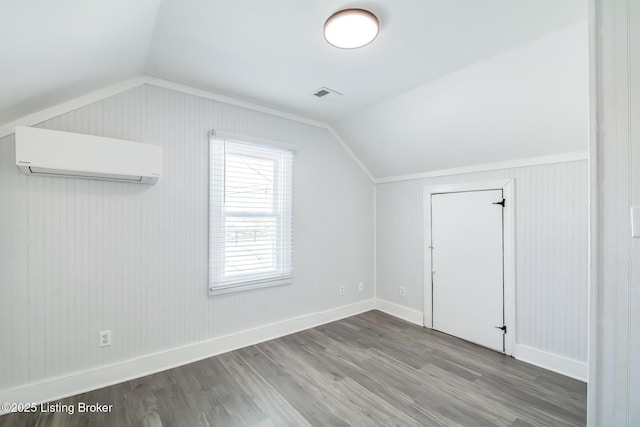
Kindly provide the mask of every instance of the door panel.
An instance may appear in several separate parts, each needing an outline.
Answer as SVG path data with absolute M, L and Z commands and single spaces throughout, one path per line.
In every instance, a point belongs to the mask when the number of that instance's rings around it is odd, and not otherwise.
M 503 219 L 502 206 L 493 203 L 502 200 L 502 190 L 491 190 L 440 194 L 435 194 L 431 197 L 433 292 L 433 328 L 498 351 L 504 352 L 504 333 L 494 327 L 504 325 L 503 264 Z

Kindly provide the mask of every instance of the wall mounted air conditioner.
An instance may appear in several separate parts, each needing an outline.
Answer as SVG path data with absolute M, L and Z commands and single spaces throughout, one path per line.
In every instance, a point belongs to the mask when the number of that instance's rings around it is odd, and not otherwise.
M 16 164 L 24 174 L 35 175 L 98 179 L 153 184 L 157 182 L 162 170 L 162 147 L 155 145 L 95 136 L 21 126 L 17 126 L 15 132 Z

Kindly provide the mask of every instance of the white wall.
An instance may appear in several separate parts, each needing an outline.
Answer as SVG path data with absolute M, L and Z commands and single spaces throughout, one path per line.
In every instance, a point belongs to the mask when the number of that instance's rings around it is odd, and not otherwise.
M 333 125 L 375 177 L 379 178 L 472 165 L 586 150 L 588 138 L 588 81 L 587 28 L 585 22 L 570 26 L 524 45 L 457 71 L 342 118 Z
M 594 302 L 591 313 L 591 338 L 590 355 L 589 424 L 595 426 L 640 426 L 640 239 L 631 237 L 630 206 L 640 207 L 640 4 L 633 0 L 597 0 L 590 3 L 592 16 L 595 20 L 592 28 L 594 60 L 592 64 L 592 73 L 596 77 L 592 99 L 597 118 L 597 129 L 592 142 L 591 153 L 597 160 L 597 170 L 593 174 L 593 197 L 597 204 L 597 232 L 591 237 L 598 269 L 592 274 Z
M 576 161 L 396 182 L 378 185 L 376 189 L 377 255 L 377 297 L 418 311 L 423 312 L 423 262 L 424 258 L 423 215 L 423 190 L 425 186 L 487 181 L 515 177 L 516 291 L 516 341 L 518 345 L 567 359 L 586 373 L 587 349 L 588 273 L 587 160 Z M 406 297 L 400 297 L 399 286 L 406 286 Z M 563 370 L 557 365 L 548 367 Z
M 373 184 L 325 129 L 149 85 L 145 85 L 42 123 L 42 127 L 159 144 L 164 147 L 164 172 L 156 186 L 90 180 L 21 175 L 15 165 L 13 134 L 0 140 L 0 325 L 1 333 L 0 394 L 4 390 L 84 370 L 100 367 L 312 313 L 373 298 Z M 291 285 L 211 297 L 207 295 L 208 129 L 212 129 L 290 143 L 297 149 L 294 174 L 295 220 L 295 283 Z M 113 346 L 98 348 L 98 331 L 111 328 Z M 346 296 L 338 297 L 338 283 L 346 285 Z M 356 291 L 359 281 L 366 283 L 364 292 Z

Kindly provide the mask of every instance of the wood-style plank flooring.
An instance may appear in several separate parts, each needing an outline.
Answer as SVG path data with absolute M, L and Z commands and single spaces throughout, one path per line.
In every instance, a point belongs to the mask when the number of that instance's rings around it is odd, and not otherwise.
M 586 385 L 581 382 L 541 369 L 458 339 L 409 324 L 377 311 L 363 314 L 163 372 L 54 402 L 74 407 L 74 415 L 64 412 L 11 413 L 0 417 L 0 426 L 328 426 L 567 426 L 586 425 Z M 77 413 L 78 403 L 114 405 L 112 411 L 105 414 Z

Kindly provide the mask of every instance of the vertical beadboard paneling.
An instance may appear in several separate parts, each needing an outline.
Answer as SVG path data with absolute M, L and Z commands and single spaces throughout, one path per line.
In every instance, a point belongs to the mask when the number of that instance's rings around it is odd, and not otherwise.
M 587 247 L 588 228 L 587 219 L 587 161 L 570 162 L 449 176 L 382 184 L 377 186 L 377 292 L 379 298 L 422 311 L 423 291 L 423 219 L 422 196 L 424 187 L 441 185 L 515 178 L 516 252 L 516 298 L 517 342 L 533 348 L 579 361 L 587 361 L 588 260 Z M 399 295 L 399 286 L 406 286 L 407 298 Z
M 28 348 L 31 342 L 31 333 L 28 320 L 30 298 L 28 284 L 28 259 L 26 255 L 28 250 L 28 235 L 29 225 L 27 220 L 28 200 L 25 193 L 18 189 L 26 184 L 25 176 L 21 176 L 17 169 L 12 167 L 15 162 L 14 135 L 4 138 L 5 143 L 0 145 L 0 193 L 2 197 L 0 204 L 0 260 L 0 283 L 5 284 L 2 288 L 2 297 L 0 297 L 0 331 L 3 341 L 0 353 L 0 377 L 15 383 L 28 376 L 29 370 Z M 20 357 L 14 358 L 11 363 L 7 360 L 4 343 L 11 343 L 13 349 Z M 11 287 L 11 292 L 6 291 L 5 287 Z
M 145 85 L 41 123 L 41 127 L 158 144 L 164 146 L 163 175 L 154 187 L 115 182 L 20 175 L 15 163 L 13 136 L 0 139 L 0 283 L 3 296 L 0 303 L 3 336 L 0 390 L 92 368 L 99 367 L 363 300 L 373 298 L 372 183 L 325 129 L 161 88 Z M 208 133 L 210 129 L 284 142 L 297 149 L 294 172 L 296 276 L 294 285 L 208 297 L 208 228 Z M 111 329 L 113 346 L 98 348 L 98 330 Z M 338 282 L 348 287 L 345 297 L 338 296 Z M 365 292 L 356 292 L 360 280 L 366 283 Z
M 590 4 L 595 15 L 593 34 L 597 41 L 593 69 L 597 86 L 593 98 L 597 115 L 598 133 L 592 149 L 597 157 L 597 234 L 592 237 L 592 245 L 597 246 L 597 277 L 593 277 L 597 294 L 597 304 L 594 308 L 592 319 L 593 335 L 598 345 L 592 347 L 590 355 L 594 361 L 590 371 L 596 385 L 590 392 L 590 413 L 589 420 L 592 425 L 623 426 L 640 426 L 640 239 L 631 237 L 630 207 L 640 205 L 640 5 L 634 0 L 597 0 Z
M 628 392 L 628 412 L 627 419 L 630 425 L 640 425 L 640 359 L 640 238 L 633 238 L 630 245 L 629 262 L 631 266 L 628 310 L 629 336 L 624 338 L 629 339 L 629 369 L 627 375 L 629 387 Z M 629 20 L 630 26 L 629 51 L 631 56 L 629 60 L 632 79 L 630 85 L 630 131 L 631 147 L 627 147 L 629 155 L 630 172 L 629 181 L 631 196 L 630 205 L 640 209 L 640 60 L 640 5 L 636 2 L 629 2 Z

